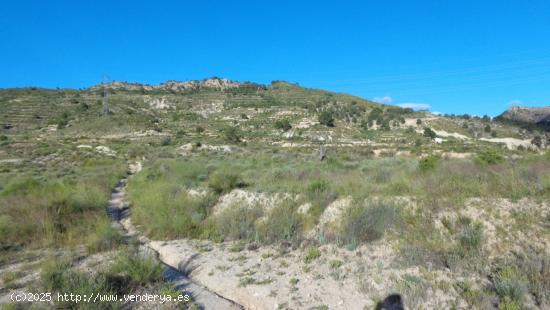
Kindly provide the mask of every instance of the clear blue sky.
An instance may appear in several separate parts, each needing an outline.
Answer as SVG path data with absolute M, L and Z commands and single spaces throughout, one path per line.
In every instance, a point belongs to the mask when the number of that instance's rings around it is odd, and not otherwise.
M 279 79 L 298 83 L 304 86 L 339 91 L 395 104 L 409 103 L 430 105 L 433 112 L 499 115 L 511 102 L 531 106 L 550 106 L 550 0 L 514 1 L 446 1 L 442 0 L 422 1 L 133 1 L 3 1 L 0 16 L 0 87 L 36 86 L 81 88 L 97 84 L 105 73 L 112 79 L 156 84 L 168 80 L 200 79 L 213 76 L 265 83 Z

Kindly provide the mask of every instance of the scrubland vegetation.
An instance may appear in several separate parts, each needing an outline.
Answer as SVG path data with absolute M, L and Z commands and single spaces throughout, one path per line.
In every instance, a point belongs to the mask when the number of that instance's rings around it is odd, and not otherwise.
M 31 173 L 11 173 L 6 175 L 2 181 L 2 190 L 0 194 L 0 207 L 3 211 L 0 217 L 0 245 L 24 245 L 32 247 L 73 245 L 78 245 L 87 242 L 90 248 L 96 250 L 110 248 L 112 243 L 116 243 L 117 237 L 115 232 L 111 231 L 108 220 L 105 216 L 105 207 L 112 189 L 117 182 L 125 173 L 127 168 L 122 162 L 114 160 L 85 160 L 76 167 L 67 169 L 62 172 L 64 176 L 49 175 L 47 168 L 39 175 Z
M 73 90 L 16 89 L 0 91 L 3 127 L 0 142 L 0 266 L 2 283 L 14 290 L 23 271 L 7 271 L 19 256 L 47 258 L 29 268 L 39 269 L 41 288 L 56 291 L 136 292 L 148 288 L 174 293 L 174 288 L 163 282 L 160 265 L 137 252 L 111 223 L 104 210 L 113 188 L 127 174 L 128 162 L 141 161 L 145 168 L 128 180 L 127 192 L 131 221 L 140 232 L 154 240 L 193 240 L 202 244 L 197 251 L 209 252 L 215 247 L 229 250 L 231 266 L 242 266 L 252 252 L 261 252 L 261 262 L 275 260 L 281 269 L 297 267 L 283 282 L 296 295 L 308 283 L 299 276 L 310 275 L 314 281 L 356 281 L 361 295 L 379 301 L 381 288 L 401 293 L 412 309 L 435 297 L 425 292 L 440 291 L 462 302 L 461 307 L 515 309 L 530 307 L 546 308 L 550 303 L 550 263 L 548 254 L 550 183 L 550 155 L 544 130 L 531 126 L 518 127 L 509 121 L 464 115 L 441 117 L 422 112 L 386 106 L 352 96 L 302 88 L 293 84 L 277 81 L 267 86 L 248 82 L 232 88 L 153 88 L 131 84 L 111 88 L 110 115 L 102 116 L 101 89 Z M 286 276 L 283 270 L 267 270 L 276 276 L 260 279 L 251 268 L 239 272 L 238 288 L 275 285 L 278 277 Z M 90 274 L 78 269 L 79 259 L 96 255 L 111 261 L 101 272 Z M 351 266 L 362 257 L 382 257 L 370 265 Z M 212 278 L 230 267 L 219 265 L 211 273 Z M 117 304 L 100 304 L 92 307 L 117 308 Z M 288 266 L 295 251 L 298 266 Z M 492 139 L 512 138 L 512 145 Z M 318 269 L 327 267 L 326 280 Z M 385 252 L 379 253 L 385 245 L 394 257 Z M 389 277 L 383 270 L 395 270 Z
M 419 204 L 419 209 L 435 212 L 447 209 L 461 208 L 466 199 L 478 197 L 507 198 L 516 201 L 525 197 L 542 200 L 548 199 L 550 194 L 550 166 L 546 157 L 532 156 L 521 160 L 507 161 L 492 153 L 483 153 L 479 158 L 463 160 L 448 160 L 429 157 L 421 160 L 402 158 L 347 160 L 334 158 L 321 162 L 297 154 L 252 156 L 247 155 L 221 158 L 197 157 L 192 160 L 159 160 L 131 180 L 129 190 L 134 209 L 133 217 L 157 238 L 190 237 L 207 237 L 213 227 L 209 217 L 218 198 L 236 188 L 240 188 L 255 192 L 290 194 L 298 199 L 287 199 L 281 207 L 287 211 L 273 210 L 274 214 L 289 215 L 302 203 L 311 202 L 313 206 L 308 214 L 304 214 L 300 224 L 291 224 L 296 235 L 306 223 L 309 215 L 319 216 L 328 204 L 340 197 L 351 196 L 356 203 L 362 205 L 367 198 L 407 197 Z M 203 195 L 192 195 L 186 190 L 198 187 L 204 191 Z M 237 214 L 226 214 L 239 218 L 238 210 L 233 210 Z M 250 211 L 252 215 L 261 216 L 260 212 Z M 287 222 L 298 221 L 288 217 Z
M 129 191 L 133 209 L 133 219 L 149 236 L 158 239 L 198 238 L 216 241 L 240 240 L 263 244 L 290 242 L 297 245 L 313 241 L 319 244 L 333 243 L 351 250 L 382 238 L 388 242 L 397 241 L 401 264 L 406 266 L 425 265 L 488 276 L 492 286 L 474 289 L 467 287 L 457 288 L 473 306 L 480 307 L 494 296 L 499 296 L 502 309 L 521 309 L 525 293 L 531 294 L 541 304 L 547 303 L 548 295 L 545 291 L 549 284 L 548 280 L 538 276 L 548 272 L 548 255 L 535 247 L 527 252 L 509 256 L 503 261 L 491 259 L 486 248 L 487 238 L 484 226 L 474 217 L 463 216 L 452 222 L 443 222 L 445 232 L 435 227 L 434 219 L 440 214 L 460 212 L 471 198 L 506 199 L 517 202 L 525 198 L 540 202 L 550 201 L 550 162 L 547 155 L 531 155 L 517 160 L 505 159 L 498 151 L 489 151 L 470 159 L 445 159 L 435 156 L 422 159 L 404 158 L 364 159 L 358 154 L 333 155 L 326 161 L 312 160 L 311 156 L 300 154 L 262 153 L 225 156 L 220 158 L 199 155 L 189 159 L 161 159 L 150 165 L 130 182 Z M 216 204 L 234 189 L 277 196 L 281 199 L 270 208 L 234 202 L 233 207 L 216 212 Z M 327 205 L 346 197 L 351 197 L 351 206 L 345 210 L 337 222 L 314 231 Z M 299 207 L 306 203 L 312 204 L 306 212 L 300 212 Z M 305 262 L 312 262 L 318 254 L 307 254 Z M 515 276 L 504 273 L 500 269 L 516 272 Z

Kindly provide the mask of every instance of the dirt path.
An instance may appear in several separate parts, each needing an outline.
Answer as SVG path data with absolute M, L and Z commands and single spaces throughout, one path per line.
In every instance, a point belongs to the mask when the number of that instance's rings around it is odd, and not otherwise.
M 166 267 L 165 275 L 166 279 L 172 282 L 182 291 L 192 296 L 194 301 L 204 309 L 229 310 L 244 309 L 243 307 L 208 290 L 192 281 L 185 272 L 174 268 L 161 261 Z M 125 199 L 125 190 L 127 182 L 127 178 L 120 180 L 114 189 L 108 202 L 107 211 L 109 215 L 113 220 L 113 225 L 121 230 L 126 238 L 134 238 L 140 241 L 140 249 L 159 260 L 159 254 L 148 245 L 147 239 L 137 233 L 129 221 L 128 217 L 129 213 L 128 205 Z M 130 167 L 131 174 L 139 172 L 142 164 L 138 164 Z

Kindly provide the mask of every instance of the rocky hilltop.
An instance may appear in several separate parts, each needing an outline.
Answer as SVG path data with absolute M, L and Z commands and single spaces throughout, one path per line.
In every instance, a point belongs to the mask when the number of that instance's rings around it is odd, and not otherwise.
M 512 106 L 506 111 L 500 117 L 510 120 L 519 122 L 535 124 L 544 125 L 550 125 L 550 107 L 528 107 Z
M 239 87 L 239 86 L 247 83 L 238 82 L 223 78 L 214 77 L 201 80 L 179 81 L 172 80 L 156 85 L 152 85 L 137 83 L 132 83 L 121 81 L 114 81 L 105 85 L 110 89 L 121 90 L 143 90 L 147 91 L 160 90 L 166 90 L 174 92 L 197 89 L 208 89 L 208 88 L 221 90 Z M 90 90 L 96 90 L 105 86 L 104 84 L 100 84 L 90 88 Z

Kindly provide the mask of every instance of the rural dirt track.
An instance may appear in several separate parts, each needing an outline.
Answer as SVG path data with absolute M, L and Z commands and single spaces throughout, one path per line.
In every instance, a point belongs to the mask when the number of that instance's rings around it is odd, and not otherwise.
M 191 295 L 194 302 L 201 306 L 202 309 L 231 310 L 244 309 L 243 307 L 229 300 L 222 297 L 195 283 L 186 275 L 185 271 L 178 270 L 169 266 L 161 261 L 166 268 L 164 276 L 167 280 L 175 284 L 178 289 L 185 293 Z M 108 202 L 107 212 L 113 221 L 113 225 L 122 231 L 123 235 L 128 239 L 133 238 L 139 240 L 141 251 L 159 260 L 158 253 L 148 246 L 145 238 L 139 235 L 128 220 L 129 212 L 128 204 L 125 198 L 125 191 L 128 178 L 123 178 L 114 189 Z M 130 178 L 132 174 L 139 172 L 141 165 L 137 164 L 137 169 L 131 167 Z

